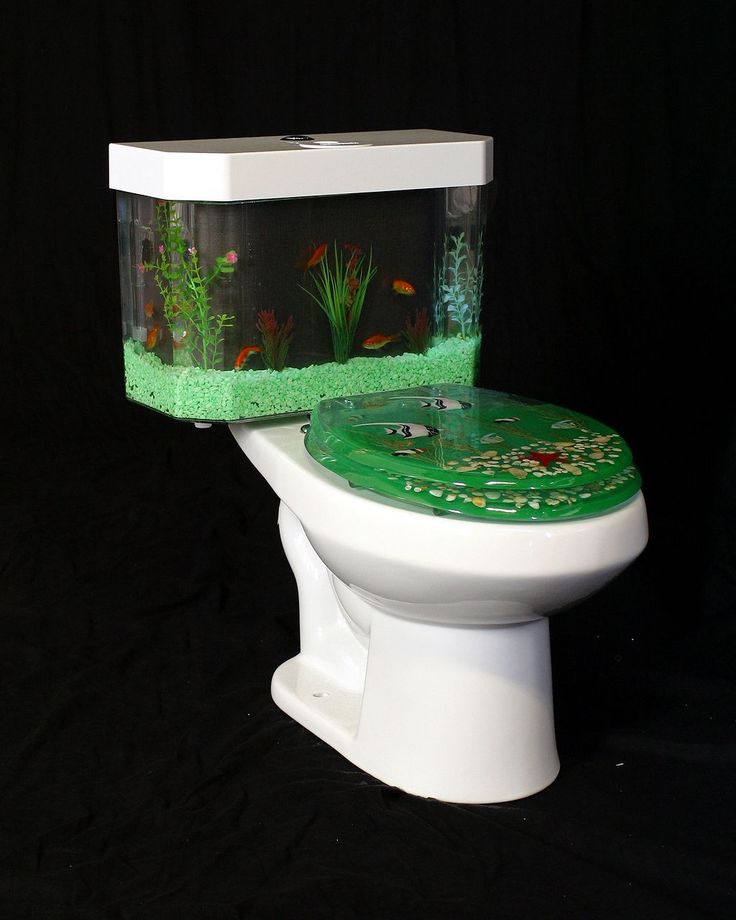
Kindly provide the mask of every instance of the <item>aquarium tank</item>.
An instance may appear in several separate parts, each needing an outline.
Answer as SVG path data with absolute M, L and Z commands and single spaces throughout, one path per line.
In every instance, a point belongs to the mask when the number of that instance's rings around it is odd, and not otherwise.
M 110 144 L 110 187 L 116 190 L 125 385 L 127 398 L 173 417 L 196 422 L 228 422 L 309 412 L 321 399 L 441 383 L 474 384 L 478 372 L 486 216 L 492 173 L 491 137 L 430 130 L 125 143 Z

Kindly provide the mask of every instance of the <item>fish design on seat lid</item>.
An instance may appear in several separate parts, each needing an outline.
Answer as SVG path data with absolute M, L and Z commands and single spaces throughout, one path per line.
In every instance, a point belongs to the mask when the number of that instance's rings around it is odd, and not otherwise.
M 397 396 L 389 398 L 404 400 L 411 399 L 420 400 L 420 404 L 421 408 L 432 408 L 442 410 L 467 409 L 471 408 L 472 404 L 466 401 L 458 400 L 441 396 L 437 397 L 411 396 Z
M 433 426 L 413 423 L 387 422 L 371 422 L 367 423 L 360 423 L 352 427 L 380 427 L 384 429 L 385 433 L 391 436 L 397 436 L 406 439 L 422 437 L 433 437 L 439 435 L 440 429 Z

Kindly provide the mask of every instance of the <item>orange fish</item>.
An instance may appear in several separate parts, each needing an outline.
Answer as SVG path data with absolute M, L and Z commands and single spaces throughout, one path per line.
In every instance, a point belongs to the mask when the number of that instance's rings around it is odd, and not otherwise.
M 327 243 L 321 243 L 316 249 L 312 250 L 311 254 L 301 261 L 296 263 L 296 267 L 304 269 L 305 272 L 317 265 L 321 262 L 327 252 Z
M 156 323 L 149 331 L 147 335 L 145 346 L 146 350 L 152 350 L 156 345 L 158 341 L 160 329 L 160 326 Z
M 414 286 L 405 280 L 396 278 L 392 283 L 392 288 L 395 293 L 403 295 L 414 295 L 416 292 Z
M 401 332 L 396 334 L 390 335 L 376 334 L 365 339 L 362 343 L 363 348 L 371 350 L 376 350 L 382 348 L 389 343 L 399 340 L 401 336 Z
M 153 315 L 154 309 L 152 300 L 145 304 L 144 309 L 145 316 L 150 319 Z
M 259 353 L 262 351 L 262 347 L 257 345 L 250 345 L 244 347 L 239 353 L 234 362 L 234 368 L 237 370 L 241 368 L 246 362 L 251 354 L 255 353 Z

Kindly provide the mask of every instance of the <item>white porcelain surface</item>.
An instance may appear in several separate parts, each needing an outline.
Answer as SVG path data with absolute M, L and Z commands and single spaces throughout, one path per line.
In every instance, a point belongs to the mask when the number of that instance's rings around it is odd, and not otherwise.
M 278 668 L 271 683 L 274 700 L 282 709 L 361 768 L 388 783 L 418 795 L 465 803 L 506 801 L 533 794 L 552 782 L 560 767 L 555 745 L 548 626 L 546 615 L 585 598 L 614 577 L 640 554 L 647 541 L 646 509 L 641 492 L 622 507 L 599 517 L 555 523 L 498 523 L 416 510 L 352 487 L 311 459 L 303 445 L 302 419 L 234 424 L 229 427 L 243 450 L 281 499 L 279 522 L 283 544 L 299 587 L 301 652 Z
M 413 509 L 364 490 L 357 490 L 313 460 L 304 448 L 301 428 L 307 417 L 282 423 L 250 423 L 230 426 L 239 444 L 276 493 L 299 519 L 313 547 L 327 567 L 343 582 L 372 603 L 403 616 L 473 625 L 523 621 L 567 607 L 599 589 L 641 553 L 647 541 L 647 512 L 642 493 L 618 509 L 599 517 L 552 523 L 497 523 Z

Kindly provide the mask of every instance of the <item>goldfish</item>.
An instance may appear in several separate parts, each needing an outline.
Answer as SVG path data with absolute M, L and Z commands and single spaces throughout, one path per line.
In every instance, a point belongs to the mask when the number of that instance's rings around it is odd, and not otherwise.
M 371 350 L 376 350 L 382 348 L 389 343 L 399 340 L 402 334 L 398 333 L 393 335 L 376 334 L 365 339 L 362 343 L 363 348 Z
M 155 347 L 157 343 L 159 338 L 160 326 L 156 323 L 149 331 L 147 335 L 145 346 L 146 350 L 151 350 Z
M 234 362 L 234 369 L 238 370 L 246 363 L 250 355 L 254 353 L 259 353 L 262 351 L 262 347 L 257 345 L 250 345 L 244 347 L 239 353 Z
M 153 302 L 150 301 L 145 304 L 144 309 L 145 316 L 148 318 L 152 318 L 154 310 Z
M 325 258 L 327 246 L 325 242 L 316 247 L 306 259 L 297 263 L 297 268 L 302 268 L 305 272 L 314 267 Z
M 392 283 L 392 290 L 396 293 L 402 295 L 414 295 L 416 292 L 414 286 L 405 280 L 396 278 Z
M 321 243 L 314 251 L 308 260 L 306 266 L 308 270 L 318 264 L 325 256 L 327 243 Z

